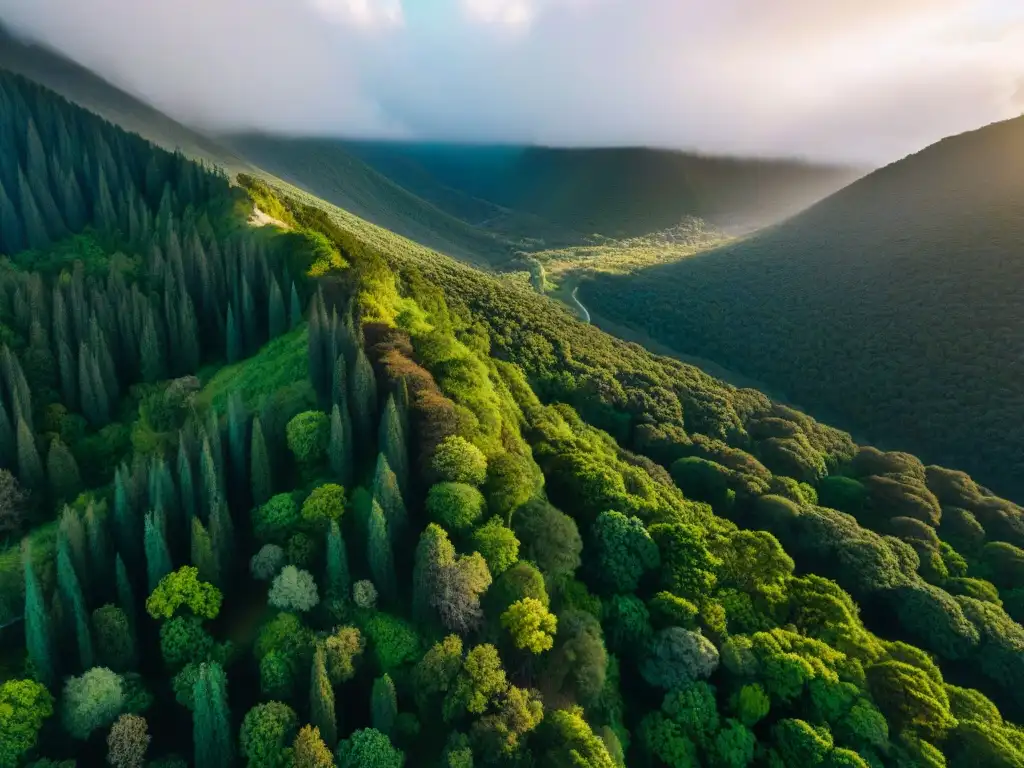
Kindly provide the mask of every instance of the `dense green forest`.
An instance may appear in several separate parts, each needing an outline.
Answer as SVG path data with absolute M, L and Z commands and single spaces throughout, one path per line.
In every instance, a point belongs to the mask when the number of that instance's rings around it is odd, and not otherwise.
M 622 277 L 599 275 L 579 288 L 586 306 L 615 322 L 635 327 L 681 352 L 707 357 L 784 393 L 789 399 L 878 444 L 910 450 L 929 461 L 960 467 L 997 492 L 1024 500 L 1024 432 L 1013 426 L 1024 421 L 1024 364 L 1019 341 L 1024 331 L 1017 290 L 1024 277 L 1020 255 L 1024 246 L 1024 117 L 945 140 L 857 182 L 790 221 L 722 249 Z
M 302 768 L 720 766 L 1024 766 L 1024 533 L 1021 510 L 953 471 L 866 447 L 805 415 L 604 334 L 527 288 L 496 279 L 294 191 L 243 174 L 233 188 L 223 175 L 151 146 L 18 77 L 0 74 L 0 323 L 0 519 L 9 543 L 0 556 L 4 635 L 0 674 L 0 765 L 298 766 Z M 246 227 L 253 203 L 285 223 L 287 230 Z

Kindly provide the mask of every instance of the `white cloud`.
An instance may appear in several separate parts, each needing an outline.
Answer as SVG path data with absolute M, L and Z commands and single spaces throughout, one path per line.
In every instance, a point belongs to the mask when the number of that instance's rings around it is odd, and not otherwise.
M 331 20 L 343 23 L 347 23 L 369 28 L 381 25 L 393 25 L 400 24 L 403 19 L 403 10 L 400 0 L 309 0 L 313 8 Z
M 126 0 L 0 0 L 0 18 L 50 43 L 179 118 L 216 130 L 251 127 L 292 132 L 580 145 L 650 144 L 724 153 L 791 155 L 884 162 L 948 135 L 1020 113 L 1015 97 L 1024 82 L 1024 13 L 1006 13 L 1005 0 L 697 0 L 301 0 L 177 0 L 173 3 Z

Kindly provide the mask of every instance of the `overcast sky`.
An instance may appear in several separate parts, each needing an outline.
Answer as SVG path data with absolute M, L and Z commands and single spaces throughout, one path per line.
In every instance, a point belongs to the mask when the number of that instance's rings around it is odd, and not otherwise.
M 0 0 L 0 19 L 17 30 L 44 41 L 181 120 L 212 131 L 254 128 L 305 134 L 581 145 L 656 145 L 717 153 L 780 155 L 874 163 L 888 162 L 945 136 L 1024 112 L 1024 3 L 1016 0 L 437 0 Z

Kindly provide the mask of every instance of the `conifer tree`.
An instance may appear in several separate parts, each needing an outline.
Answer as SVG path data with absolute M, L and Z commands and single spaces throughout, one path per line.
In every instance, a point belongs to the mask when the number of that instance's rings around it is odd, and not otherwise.
M 251 354 L 261 345 L 258 330 L 258 315 L 250 286 L 247 277 L 243 275 L 241 281 L 242 315 L 241 313 L 242 326 L 244 330 L 243 345 L 243 354 Z
M 322 317 L 322 300 L 318 293 L 311 304 L 308 328 L 307 349 L 310 380 L 317 395 L 321 402 L 325 401 L 326 383 L 328 372 L 325 368 L 324 353 L 325 345 L 329 330 L 324 328 Z
M 379 593 L 385 601 L 393 603 L 396 597 L 396 577 L 393 551 L 388 529 L 388 524 L 383 510 L 378 500 L 374 498 L 371 505 L 370 516 L 368 528 L 367 559 L 373 579 Z
M 11 255 L 18 253 L 28 245 L 20 217 L 10 195 L 4 187 L 2 178 L 0 178 L 0 253 Z
M 334 599 L 347 599 L 351 586 L 351 581 L 345 544 L 340 528 L 336 520 L 331 520 L 326 541 L 326 577 L 325 581 L 326 593 Z
M 208 437 L 204 439 L 200 456 L 200 477 L 202 484 L 202 507 L 205 519 L 209 522 L 213 510 L 221 501 L 221 486 L 218 465 L 214 456 L 211 441 Z
M 228 704 L 227 679 L 222 667 L 217 662 L 207 662 L 202 664 L 193 688 L 193 731 L 195 768 L 230 768 L 234 763 L 234 736 Z
M 16 424 L 18 420 L 24 420 L 31 428 L 33 414 L 31 390 L 25 376 L 18 357 L 5 345 L 0 352 L 0 367 L 11 398 L 11 421 Z
M 198 517 L 192 519 L 191 526 L 191 563 L 199 570 L 199 580 L 220 586 L 221 582 L 220 573 L 212 542 L 209 534 Z
M 318 643 L 313 656 L 310 685 L 310 723 L 315 727 L 319 728 L 321 736 L 328 747 L 332 749 L 336 746 L 338 729 L 335 704 L 335 695 L 326 668 L 324 646 Z
M 67 502 L 73 501 L 81 487 L 81 480 L 77 463 L 70 451 L 58 437 L 51 441 L 47 459 L 47 473 L 49 480 L 52 498 L 58 503 L 62 501 Z
M 88 585 L 90 573 L 88 561 L 88 546 L 85 528 L 77 511 L 65 505 L 61 513 L 58 528 L 58 539 L 66 542 L 71 560 L 79 579 L 81 583 Z M 85 592 L 90 591 L 86 585 Z
M 331 469 L 335 477 L 343 487 L 349 487 L 352 481 L 354 460 L 352 454 L 351 427 L 347 420 L 347 411 L 344 415 L 339 406 L 336 404 L 332 407 L 330 437 L 328 448 L 328 456 Z
M 272 469 L 260 419 L 256 417 L 253 421 L 250 455 L 250 473 L 252 500 L 253 506 L 261 506 L 273 495 Z
M 396 688 L 391 678 L 386 672 L 382 677 L 377 678 L 373 683 L 371 697 L 371 726 L 390 738 L 395 737 L 394 729 L 398 713 Z
M 289 324 L 292 331 L 302 323 L 302 313 L 301 304 L 297 290 L 294 281 L 291 283 L 290 298 L 290 320 Z
M 377 460 L 372 489 L 374 499 L 378 501 L 384 511 L 387 521 L 393 549 L 399 549 L 404 541 L 408 526 L 408 518 L 401 491 L 397 479 L 384 454 L 380 453 Z
M 145 382 L 150 383 L 166 378 L 166 360 L 157 328 L 157 322 L 151 307 L 146 317 L 140 342 L 140 354 L 142 378 Z
M 84 520 L 88 544 L 89 556 L 89 570 L 93 577 L 94 589 L 98 596 L 103 597 L 109 593 L 109 582 L 112 574 L 111 567 L 112 563 L 109 539 L 104 517 L 97 513 L 94 506 L 91 502 L 87 507 Z
M 64 339 L 60 338 L 57 342 L 58 346 L 58 367 L 61 386 L 61 392 L 64 401 L 71 410 L 77 410 L 79 406 L 79 399 L 78 366 L 73 358 L 70 348 Z
M 241 329 L 235 318 L 233 306 L 230 303 L 227 310 L 226 329 L 226 357 L 229 364 L 235 363 L 242 359 L 244 355 L 243 350 L 243 343 L 241 333 Z
M 400 490 L 407 491 L 408 477 L 408 453 L 405 434 L 403 430 L 402 421 L 394 396 L 389 394 L 381 419 L 378 432 L 378 443 L 380 452 L 386 457 L 388 465 L 394 473 Z
M 80 669 L 84 671 L 92 668 L 94 658 L 89 618 L 84 596 L 73 564 L 66 539 L 59 539 L 57 549 L 57 581 L 63 604 L 64 615 L 71 620 L 76 639 Z
M 158 456 L 152 462 L 149 473 L 149 488 L 148 499 L 150 508 L 161 513 L 165 524 L 165 538 L 169 549 L 173 550 L 185 537 L 185 533 L 171 471 L 167 463 L 162 456 Z
M 177 468 L 178 488 L 183 516 L 186 526 L 186 530 L 190 530 L 191 522 L 197 515 L 196 497 L 192 463 L 185 445 L 184 435 L 179 435 L 179 442 L 177 462 Z
M 377 401 L 376 380 L 371 363 L 362 348 L 358 348 L 354 364 L 349 371 L 350 385 L 350 396 L 349 403 L 357 444 L 367 445 L 373 438 L 373 429 L 377 415 Z
M 338 354 L 335 359 L 334 366 L 332 370 L 332 403 L 340 407 L 346 419 L 349 419 L 348 398 L 348 382 L 347 363 L 344 354 Z
M 17 455 L 16 436 L 5 406 L 0 398 L 0 466 L 9 467 L 15 464 Z
M 201 356 L 200 352 L 199 329 L 194 306 L 191 298 L 187 292 L 180 299 L 178 324 L 180 331 L 180 347 L 176 356 L 179 362 L 179 370 L 182 374 L 196 371 L 199 366 Z
M 231 573 L 234 562 L 234 528 L 227 505 L 222 501 L 218 501 L 211 512 L 209 529 L 210 537 L 217 563 L 217 567 L 222 581 L 220 586 L 224 586 L 224 581 Z
M 117 554 L 115 560 L 115 574 L 118 603 L 128 619 L 130 625 L 134 628 L 136 624 L 136 606 L 134 594 L 125 564 L 120 554 Z
M 240 394 L 236 391 L 229 396 L 227 417 L 228 437 L 228 451 L 231 461 L 233 487 L 244 488 L 246 476 L 246 468 L 247 415 Z
M 18 473 L 19 480 L 23 486 L 31 490 L 40 490 L 44 488 L 45 478 L 42 465 L 36 445 L 35 438 L 27 422 L 23 418 L 18 420 L 17 435 Z
M 269 338 L 274 339 L 283 334 L 287 329 L 287 320 L 285 312 L 284 300 L 278 283 L 276 278 L 271 278 L 270 288 L 268 298 L 268 316 Z
M 51 689 L 56 681 L 56 668 L 53 644 L 53 633 L 50 622 L 50 615 L 32 562 L 30 547 L 26 538 L 22 548 L 22 557 L 25 588 L 25 600 L 24 619 L 26 646 L 36 679 Z
M 445 570 L 455 564 L 456 551 L 445 530 L 435 523 L 430 523 L 422 533 L 416 548 L 414 560 L 412 585 L 413 589 L 412 602 L 413 617 L 420 623 L 427 624 L 436 618 L 435 605 L 438 587 Z
M 19 177 L 18 182 L 19 188 L 21 221 L 26 239 L 30 248 L 40 250 L 49 247 L 51 240 L 30 186 L 23 172 L 19 169 Z
M 142 556 L 141 549 L 142 532 L 132 504 L 131 492 L 128 486 L 130 481 L 127 467 L 123 464 L 115 470 L 114 489 L 114 520 L 115 540 L 118 552 L 134 570 L 141 565 Z
M 154 517 L 154 513 L 148 513 L 145 518 L 144 544 L 147 570 L 148 593 L 152 593 L 162 578 L 173 570 L 173 565 L 164 535 Z

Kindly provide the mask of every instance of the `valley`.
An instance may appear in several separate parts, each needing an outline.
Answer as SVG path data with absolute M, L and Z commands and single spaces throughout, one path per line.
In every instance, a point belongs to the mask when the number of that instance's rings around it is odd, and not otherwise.
M 0 767 L 259 768 L 627 768 L 959 768 L 1024 766 L 1024 509 L 1015 502 L 1018 451 L 1017 264 L 1024 123 L 1012 121 L 953 138 L 864 177 L 862 168 L 648 149 L 598 149 L 379 142 L 235 132 L 211 138 L 169 118 L 55 53 L 3 37 L 0 69 Z M 841 430 L 817 416 L 836 411 Z

